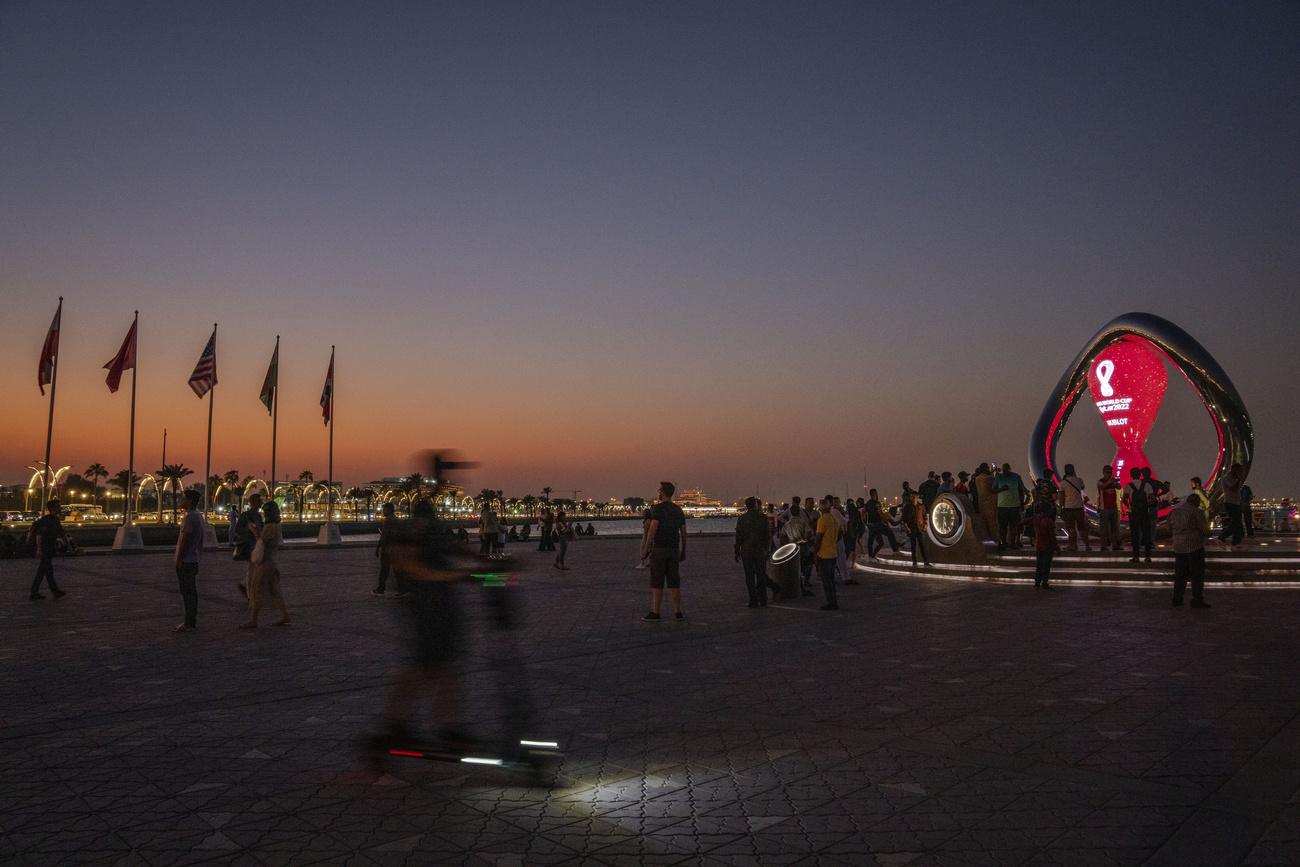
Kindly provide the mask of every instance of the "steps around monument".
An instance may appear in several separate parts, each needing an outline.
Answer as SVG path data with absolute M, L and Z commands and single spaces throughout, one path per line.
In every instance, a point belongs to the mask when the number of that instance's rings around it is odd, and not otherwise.
M 1051 582 L 1099 585 L 1132 586 L 1172 584 L 1175 560 L 1171 551 L 1156 549 L 1152 563 L 1130 563 L 1131 552 L 1059 552 L 1052 561 Z M 1001 583 L 1032 583 L 1035 567 L 1035 552 L 1030 548 L 998 554 L 990 547 L 987 564 L 946 564 L 912 567 L 909 553 L 882 552 L 874 563 L 859 555 L 854 564 L 857 570 L 875 574 L 911 575 L 959 580 Z M 1212 547 L 1206 551 L 1206 583 L 1222 586 L 1300 586 L 1300 554 L 1293 550 L 1254 549 L 1242 552 L 1225 552 Z

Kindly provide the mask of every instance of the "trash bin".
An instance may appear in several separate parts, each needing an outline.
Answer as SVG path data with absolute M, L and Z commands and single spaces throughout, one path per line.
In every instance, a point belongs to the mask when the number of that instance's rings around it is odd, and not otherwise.
M 773 552 L 769 560 L 769 571 L 771 579 L 778 584 L 783 598 L 792 599 L 801 597 L 800 551 L 798 544 L 790 543 L 780 547 Z

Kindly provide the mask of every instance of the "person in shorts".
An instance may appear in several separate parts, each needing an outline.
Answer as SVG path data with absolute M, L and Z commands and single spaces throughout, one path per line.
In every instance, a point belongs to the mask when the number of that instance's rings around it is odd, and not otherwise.
M 659 621 L 663 589 L 667 587 L 671 596 L 677 620 L 684 620 L 681 603 L 679 564 L 686 558 L 686 525 L 685 516 L 681 508 L 671 501 L 675 491 L 675 484 L 662 481 L 658 491 L 658 499 L 651 509 L 651 521 L 642 550 L 642 559 L 649 557 L 652 594 L 652 609 L 642 618 L 647 621 Z

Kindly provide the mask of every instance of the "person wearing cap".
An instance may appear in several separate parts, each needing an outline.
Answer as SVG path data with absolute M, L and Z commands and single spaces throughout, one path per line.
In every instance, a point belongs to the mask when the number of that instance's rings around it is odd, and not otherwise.
M 55 600 L 67 594 L 58 587 L 54 577 L 53 562 L 59 538 L 70 544 L 66 531 L 61 522 L 61 502 L 56 498 L 48 501 L 46 514 L 33 523 L 29 531 L 29 537 L 36 541 L 39 560 L 38 568 L 30 590 L 29 598 L 34 601 L 46 598 L 40 591 L 42 581 L 46 582 Z
M 1069 547 L 1074 550 L 1078 550 L 1078 540 L 1081 535 L 1085 552 L 1091 550 L 1088 526 L 1085 515 L 1086 483 L 1075 474 L 1074 464 L 1065 464 L 1064 475 L 1058 494 L 1063 521 L 1067 534 Z

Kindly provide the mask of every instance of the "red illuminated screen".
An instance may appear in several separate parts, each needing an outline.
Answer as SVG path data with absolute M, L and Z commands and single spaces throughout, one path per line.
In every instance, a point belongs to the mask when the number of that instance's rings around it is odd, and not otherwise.
M 1112 466 L 1117 477 L 1127 481 L 1130 468 L 1152 466 L 1143 451 L 1166 391 L 1168 379 L 1162 357 L 1142 343 L 1126 340 L 1109 346 L 1094 359 L 1088 375 L 1089 388 L 1098 410 L 1117 446 L 1116 454 Z

